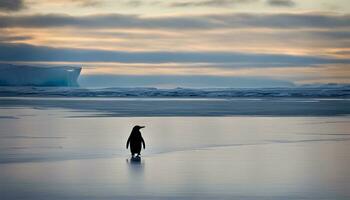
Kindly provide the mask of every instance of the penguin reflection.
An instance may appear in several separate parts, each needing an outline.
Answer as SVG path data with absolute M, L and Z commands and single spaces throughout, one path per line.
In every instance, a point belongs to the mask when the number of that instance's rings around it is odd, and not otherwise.
M 126 145 L 127 150 L 129 146 L 130 143 L 130 149 L 132 158 L 131 159 L 135 161 L 139 159 L 140 161 L 141 151 L 141 146 L 143 145 L 144 150 L 145 148 L 145 143 L 140 131 L 140 129 L 144 128 L 146 126 L 140 126 L 136 125 L 138 126 L 134 126 L 130 135 L 128 139 Z

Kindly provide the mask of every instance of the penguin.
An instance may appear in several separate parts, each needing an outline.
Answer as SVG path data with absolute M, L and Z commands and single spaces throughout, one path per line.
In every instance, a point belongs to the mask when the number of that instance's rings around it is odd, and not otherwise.
M 144 150 L 145 148 L 145 143 L 140 131 L 140 129 L 145 128 L 145 126 L 141 126 L 135 125 L 137 126 L 134 126 L 130 135 L 128 139 L 126 145 L 127 150 L 129 146 L 130 143 L 130 146 L 131 156 L 134 157 L 136 153 L 136 157 L 138 157 L 142 154 L 140 154 L 141 150 L 141 145 L 143 145 Z

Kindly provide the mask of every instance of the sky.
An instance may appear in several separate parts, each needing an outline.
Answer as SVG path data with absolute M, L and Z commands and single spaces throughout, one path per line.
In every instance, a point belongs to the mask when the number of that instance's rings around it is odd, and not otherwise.
M 82 66 L 81 85 L 90 87 L 141 86 L 170 87 L 261 87 L 288 86 L 318 83 L 350 83 L 350 2 L 346 0 L 168 0 L 15 0 L 0 0 L 0 62 L 7 63 L 56 66 L 63 65 Z

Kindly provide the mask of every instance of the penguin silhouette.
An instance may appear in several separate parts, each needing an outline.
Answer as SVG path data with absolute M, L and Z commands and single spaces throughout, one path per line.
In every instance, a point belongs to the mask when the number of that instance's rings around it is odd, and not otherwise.
M 144 128 L 146 126 L 141 126 L 135 125 L 137 126 L 134 126 L 130 135 L 128 139 L 126 145 L 127 150 L 130 143 L 130 149 L 132 158 L 133 157 L 138 157 L 142 154 L 140 154 L 141 150 L 141 146 L 143 143 L 143 147 L 145 150 L 145 143 L 140 131 L 140 129 Z M 136 153 L 136 156 L 135 155 Z

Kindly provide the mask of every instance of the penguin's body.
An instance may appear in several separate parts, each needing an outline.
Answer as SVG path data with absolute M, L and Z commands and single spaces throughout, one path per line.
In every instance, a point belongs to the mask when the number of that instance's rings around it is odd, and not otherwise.
M 130 143 L 130 148 L 131 154 L 133 157 L 136 153 L 138 157 L 139 155 L 140 157 L 141 153 L 140 155 L 142 144 L 144 149 L 145 149 L 145 143 L 140 131 L 141 128 L 144 128 L 144 126 L 134 126 L 130 135 L 127 141 L 126 147 L 127 149 Z

